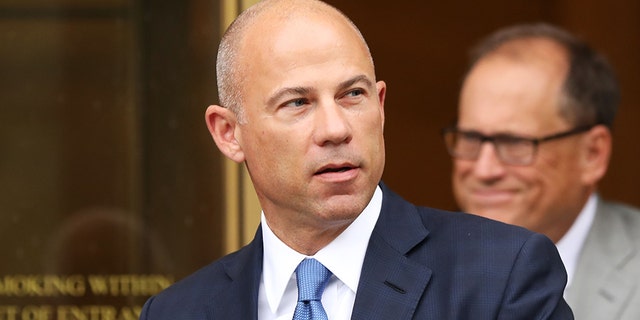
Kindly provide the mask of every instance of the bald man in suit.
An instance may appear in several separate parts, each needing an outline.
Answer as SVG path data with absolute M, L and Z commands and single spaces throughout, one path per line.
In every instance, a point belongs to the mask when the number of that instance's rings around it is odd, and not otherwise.
M 344 320 L 349 319 L 574 319 L 562 295 L 567 276 L 555 247 L 547 237 L 521 228 L 470 215 L 414 206 L 395 194 L 381 180 L 385 158 L 383 133 L 386 84 L 376 79 L 373 61 L 366 42 L 354 24 L 338 10 L 322 2 L 313 0 L 265 0 L 243 12 L 227 30 L 220 45 L 217 64 L 220 104 L 207 108 L 206 121 L 216 145 L 225 156 L 247 167 L 262 208 L 261 223 L 254 239 L 250 244 L 191 275 L 149 300 L 139 318 L 153 320 L 226 319 L 299 319 L 301 313 L 312 313 L 314 319 Z M 304 295 L 306 282 L 313 282 L 315 296 Z M 310 276 L 304 271 L 309 262 L 317 272 Z

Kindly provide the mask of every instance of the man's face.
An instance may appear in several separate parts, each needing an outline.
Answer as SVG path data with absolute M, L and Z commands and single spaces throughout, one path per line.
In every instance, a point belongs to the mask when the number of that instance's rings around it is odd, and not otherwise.
M 243 151 L 246 164 L 262 206 L 272 228 L 281 228 L 293 221 L 300 227 L 324 225 L 330 227 L 352 221 L 367 206 L 384 168 L 383 109 L 385 86 L 383 82 L 376 83 L 374 70 L 365 47 L 351 29 L 339 22 L 326 23 L 313 19 L 304 21 L 297 20 L 297 26 L 258 35 L 249 34 L 242 52 L 247 53 L 240 60 L 247 65 L 245 85 L 243 89 L 245 122 L 236 127 L 235 136 Z M 316 23 L 323 23 L 321 29 Z
M 578 150 L 582 134 L 539 144 L 534 163 L 525 166 L 507 165 L 500 161 L 491 143 L 483 143 L 477 160 L 454 160 L 453 185 L 456 199 L 461 208 L 465 211 L 505 222 L 522 226 L 538 232 L 546 233 L 560 224 L 568 226 L 582 206 L 584 194 L 578 163 Z M 560 58 L 544 60 L 515 61 L 500 55 L 492 55 L 480 61 L 465 80 L 460 98 L 458 127 L 463 130 L 474 130 L 485 135 L 504 134 L 529 137 L 540 137 L 564 131 L 573 128 L 560 115 L 558 109 L 562 85 L 567 70 Z

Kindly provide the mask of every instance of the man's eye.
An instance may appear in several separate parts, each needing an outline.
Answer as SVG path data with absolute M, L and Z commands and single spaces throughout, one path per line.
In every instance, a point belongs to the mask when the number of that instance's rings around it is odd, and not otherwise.
M 290 101 L 289 102 L 285 104 L 285 106 L 294 107 L 299 107 L 303 106 L 307 104 L 307 101 L 308 100 L 300 98 L 302 99 L 297 99 Z
M 345 95 L 347 96 L 354 97 L 359 96 L 364 94 L 364 90 L 360 89 L 355 89 L 350 91 Z
M 476 142 L 477 141 L 482 141 L 483 137 L 482 135 L 476 132 L 459 132 L 459 136 L 457 137 L 461 140 L 466 141 Z
M 495 139 L 496 143 L 506 146 L 516 146 L 527 145 L 532 144 L 530 140 L 525 138 L 513 136 L 496 136 Z

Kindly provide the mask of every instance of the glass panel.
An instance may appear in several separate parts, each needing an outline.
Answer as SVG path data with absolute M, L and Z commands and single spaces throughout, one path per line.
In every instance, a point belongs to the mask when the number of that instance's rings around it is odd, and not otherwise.
M 217 1 L 196 0 L 157 4 L 124 0 L 66 1 L 6 1 L 0 8 L 0 159 L 0 258 L 0 319 L 137 319 L 140 306 L 149 296 L 223 254 L 223 217 L 221 159 L 206 130 L 203 113 L 207 105 L 215 102 L 214 54 L 219 32 Z

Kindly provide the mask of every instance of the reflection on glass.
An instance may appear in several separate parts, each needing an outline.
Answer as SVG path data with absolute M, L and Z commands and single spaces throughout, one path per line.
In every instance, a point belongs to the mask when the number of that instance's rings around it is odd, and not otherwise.
M 0 188 L 0 258 L 0 319 L 83 319 L 98 315 L 105 319 L 136 319 L 141 305 L 150 296 L 222 254 L 223 222 L 220 162 L 202 120 L 205 107 L 215 101 L 215 77 L 210 53 L 215 51 L 218 28 L 218 2 L 198 0 L 152 3 L 148 1 L 104 0 L 10 1 L 0 6 Z

